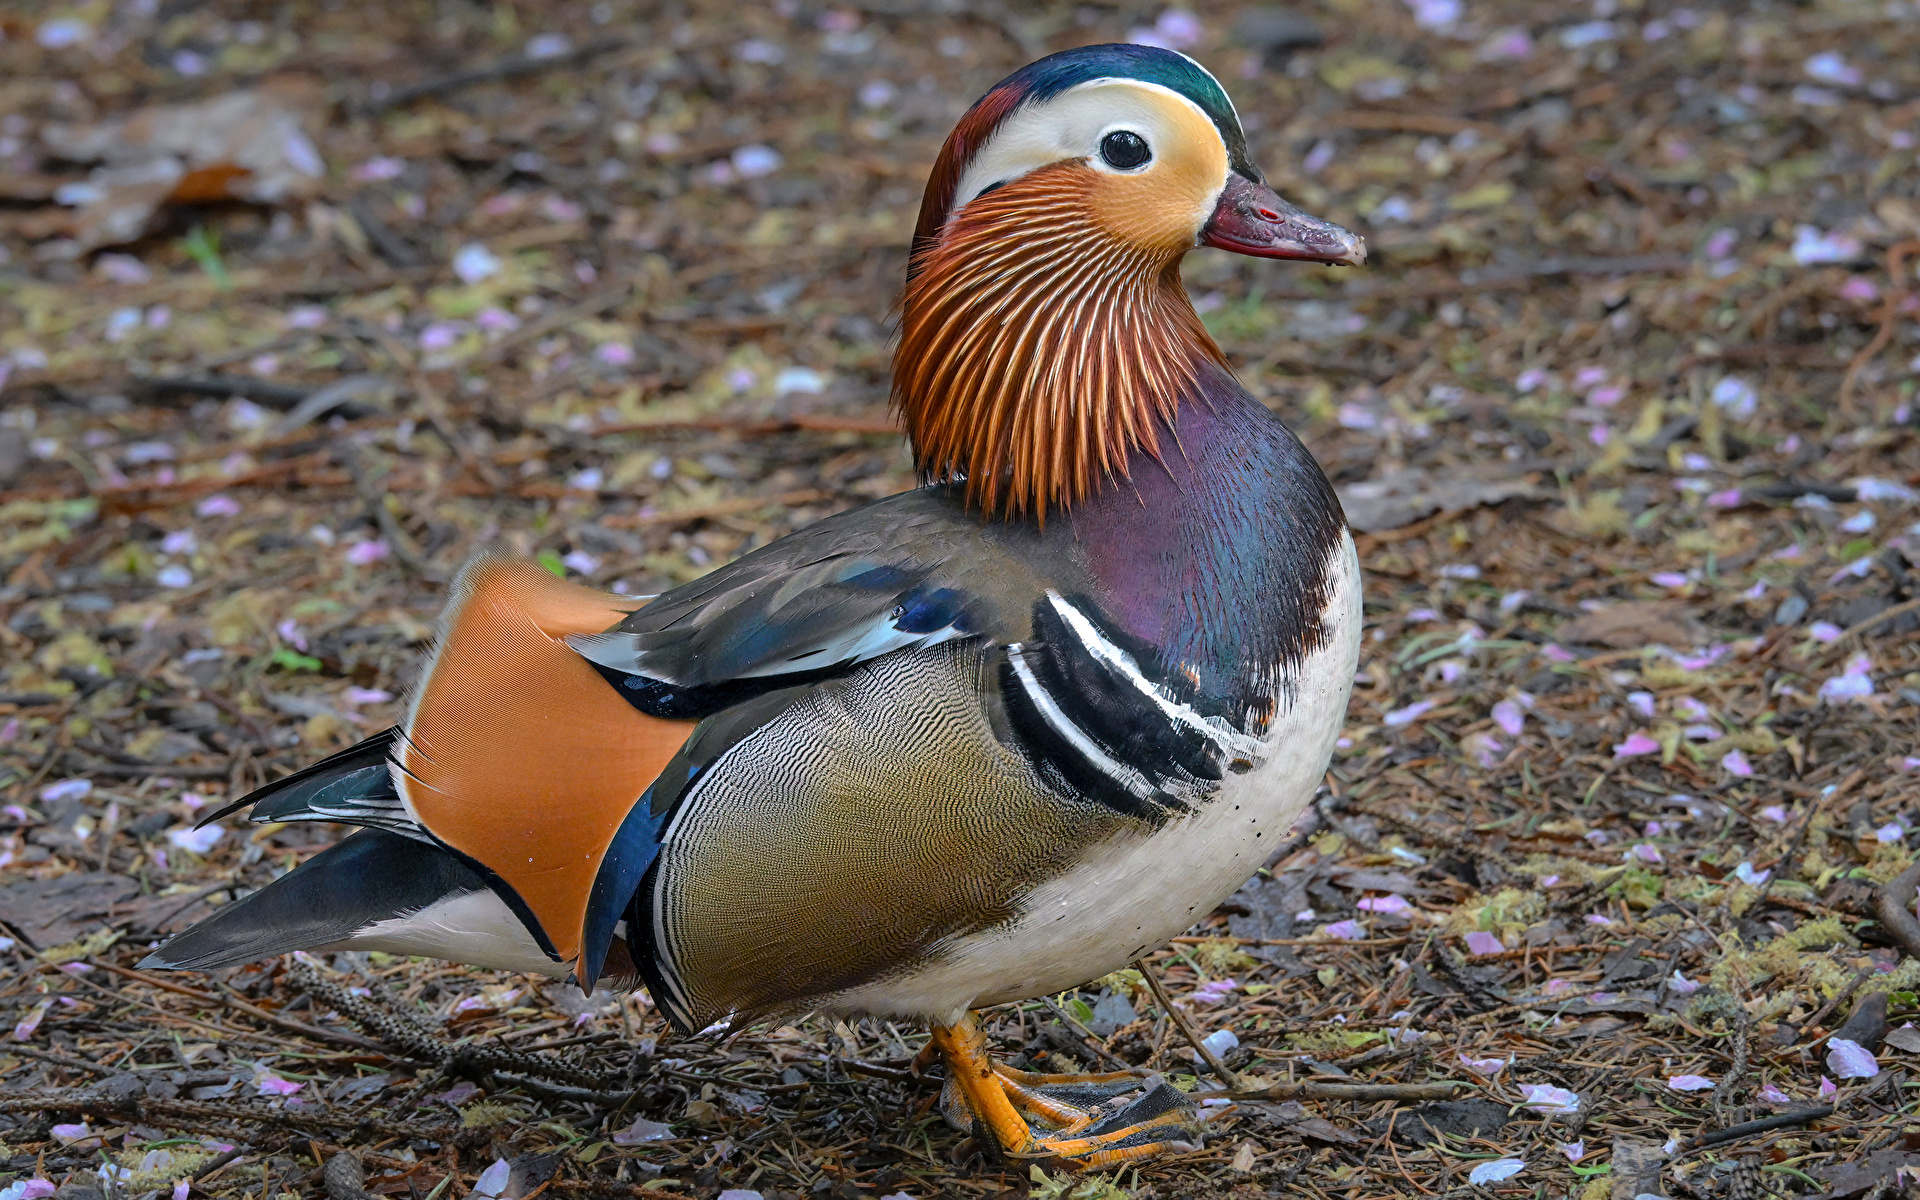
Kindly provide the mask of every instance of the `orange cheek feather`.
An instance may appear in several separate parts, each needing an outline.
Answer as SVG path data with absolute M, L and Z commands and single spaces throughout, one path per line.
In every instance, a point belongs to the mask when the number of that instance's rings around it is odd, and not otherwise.
M 589 665 L 560 640 L 567 634 L 603 632 L 628 614 L 620 598 L 562 581 L 531 561 L 483 557 L 466 567 L 455 584 L 442 641 L 418 695 L 399 759 L 407 777 L 402 788 L 415 817 L 443 842 L 494 871 L 518 894 L 563 962 L 579 957 L 590 891 L 609 844 L 635 802 L 691 733 L 695 722 L 654 719 L 635 710 Z

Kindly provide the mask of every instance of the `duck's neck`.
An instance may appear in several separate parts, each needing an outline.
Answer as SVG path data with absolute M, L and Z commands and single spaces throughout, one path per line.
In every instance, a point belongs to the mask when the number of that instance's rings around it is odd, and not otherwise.
M 1088 168 L 1065 163 L 1035 171 L 975 199 L 916 253 L 901 304 L 901 337 L 894 365 L 894 404 L 902 413 L 919 468 L 932 480 L 965 478 L 968 502 L 986 513 L 1042 519 L 1053 505 L 1070 507 L 1113 477 L 1125 477 L 1135 451 L 1159 458 L 1162 425 L 1170 425 L 1183 399 L 1195 394 L 1202 371 L 1226 364 L 1181 286 L 1178 265 L 1186 247 L 1146 247 L 1117 237 L 1094 220 Z
M 1252 729 L 1265 727 L 1293 672 L 1331 637 L 1339 615 L 1326 611 L 1346 528 L 1338 498 L 1316 461 L 1284 424 L 1222 369 L 1206 369 L 1200 374 L 1199 389 L 1177 414 L 1170 438 L 1179 445 L 1158 464 L 1137 459 L 1131 482 L 1097 496 L 1048 529 L 1049 543 L 1085 562 L 1096 607 L 1118 630 L 1151 653 L 1182 698 Z

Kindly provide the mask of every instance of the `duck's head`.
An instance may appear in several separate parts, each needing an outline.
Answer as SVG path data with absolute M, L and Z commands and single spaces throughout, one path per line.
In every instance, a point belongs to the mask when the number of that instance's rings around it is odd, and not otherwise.
M 1178 264 L 1187 251 L 1206 245 L 1257 257 L 1357 266 L 1365 257 L 1363 240 L 1337 225 L 1305 214 L 1274 193 L 1249 158 L 1237 114 L 1219 83 L 1192 58 L 1139 45 L 1099 45 L 1054 54 L 1009 76 L 974 104 L 949 136 L 931 175 L 920 212 L 905 291 L 894 390 L 921 467 L 932 479 L 966 479 L 969 498 L 989 512 L 1037 514 L 1083 497 L 1105 478 L 1125 474 L 1133 450 L 1159 453 L 1158 425 L 1170 418 L 1208 364 L 1226 365 L 1179 284 Z

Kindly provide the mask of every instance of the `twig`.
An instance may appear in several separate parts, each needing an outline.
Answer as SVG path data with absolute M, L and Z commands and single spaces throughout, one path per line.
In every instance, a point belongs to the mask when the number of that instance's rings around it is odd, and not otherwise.
M 517 1075 L 503 1071 L 491 1072 L 492 1079 L 501 1085 L 516 1087 L 542 1099 L 619 1109 L 639 1095 L 641 1091 L 614 1092 L 548 1083 L 530 1076 Z
M 244 1147 L 235 1147 L 222 1153 L 195 1172 L 191 1178 L 196 1183 L 209 1178 L 239 1158 L 251 1152 Z
M 1176 1007 L 1157 974 L 1144 957 L 1134 961 L 1134 967 L 1141 972 L 1161 1007 L 1215 1074 L 1231 1089 L 1243 1087 L 1240 1078 L 1224 1064 L 1216 1053 L 1205 1042 L 1184 1012 Z
M 382 1043 L 409 1058 L 436 1064 L 449 1074 L 474 1075 L 489 1072 L 509 1072 L 520 1075 L 541 1076 L 575 1085 L 580 1094 L 564 1097 L 573 1100 L 591 1096 L 597 1102 L 612 1102 L 613 1094 L 600 1090 L 617 1077 L 558 1059 L 497 1047 L 452 1044 L 441 1038 L 399 1007 L 385 1008 L 353 994 L 303 963 L 295 965 L 287 974 L 289 984 L 376 1035 Z
M 214 1102 L 152 1099 L 140 1094 L 120 1095 L 105 1087 L 83 1089 L 0 1091 L 0 1112 L 56 1111 L 127 1114 L 149 1124 L 166 1125 L 170 1120 L 251 1122 L 304 1130 L 359 1129 L 385 1136 L 449 1143 L 460 1133 L 458 1125 L 421 1126 L 370 1117 L 358 1117 L 320 1112 L 305 1112 L 242 1102 Z
M 1920 239 L 1909 239 L 1890 246 L 1887 255 L 1889 287 L 1878 315 L 1879 326 L 1874 336 L 1851 361 L 1843 378 L 1839 394 L 1839 403 L 1842 411 L 1851 414 L 1853 409 L 1853 396 L 1858 375 L 1864 368 L 1891 340 L 1897 323 L 1901 304 L 1910 293 L 1903 278 L 1903 270 L 1907 256 L 1920 252 Z
M 563 309 L 549 313 L 506 335 L 489 347 L 482 356 L 483 361 L 490 363 L 502 362 L 517 349 L 551 333 L 597 317 L 608 309 L 625 302 L 635 291 L 632 281 L 625 280 L 598 289 Z
M 1555 275 L 1586 275 L 1670 273 L 1688 270 L 1691 264 L 1687 258 L 1670 255 L 1644 256 L 1582 256 L 1546 258 L 1515 267 L 1492 267 L 1462 271 L 1460 277 L 1461 284 L 1471 287 L 1495 283 L 1509 283 Z
M 129 380 L 131 386 L 150 399 L 178 396 L 221 398 L 243 398 L 277 410 L 292 410 L 310 395 L 311 389 L 269 383 L 251 376 L 216 375 L 170 378 L 137 375 Z
M 1743 1007 L 1738 1013 L 1731 1064 L 1719 1086 L 1714 1089 L 1713 1104 L 1717 1121 L 1723 1121 L 1734 1090 L 1741 1081 L 1748 1065 L 1751 1016 Z
M 795 414 L 787 417 L 770 419 L 696 418 L 677 420 L 652 420 L 600 426 L 591 432 L 597 438 L 613 434 L 691 431 L 727 432 L 745 436 L 765 435 L 799 431 L 836 432 L 900 436 L 903 430 L 898 422 L 884 415 L 868 416 L 817 414 Z
M 1542 1010 L 1599 993 L 1617 991 L 1619 985 L 1604 985 L 1549 997 L 1545 996 L 1504 1005 L 1460 1018 L 1466 1021 L 1482 1020 L 1493 1017 L 1509 1015 L 1528 1010 Z
M 1792 870 L 1797 857 L 1804 844 L 1812 823 L 1822 808 L 1849 791 L 1865 776 L 1865 769 L 1860 769 L 1853 772 L 1831 791 L 1810 803 L 1785 856 L 1772 871 L 1767 880 L 1760 885 L 1757 902 L 1766 900 L 1775 882 L 1784 877 Z M 1733 892 L 1729 888 L 1723 907 L 1730 910 Z
M 167 923 L 197 903 L 216 893 L 233 888 L 237 884 L 233 879 L 199 889 L 185 897 L 182 902 L 148 923 L 146 928 L 157 933 L 163 931 Z
M 394 90 L 365 104 L 365 112 L 375 114 L 425 98 L 444 95 L 483 83 L 502 81 L 579 64 L 597 56 L 624 48 L 629 44 L 625 39 L 610 38 L 597 40 L 567 52 L 539 57 L 524 55 L 511 55 L 486 66 L 451 73 Z
M 1920 596 L 1889 607 L 1848 627 L 1824 649 L 1818 661 L 1824 662 L 1836 657 L 1851 640 L 1860 638 L 1868 631 L 1884 623 L 1912 613 L 1920 612 Z
M 1920 888 L 1920 861 L 1896 876 L 1881 888 L 1876 899 L 1876 914 L 1887 933 L 1909 957 L 1920 959 L 1920 921 L 1915 915 L 1916 890 Z
M 1189 1093 L 1192 1100 L 1228 1098 L 1239 1100 L 1340 1100 L 1370 1102 L 1385 1100 L 1408 1101 L 1435 1101 L 1450 1099 L 1458 1089 L 1467 1085 L 1455 1083 L 1397 1084 L 1353 1084 L 1307 1082 L 1253 1087 L 1242 1086 L 1225 1090 Z
M 134 779 L 163 776 L 179 779 L 221 779 L 228 774 L 226 768 L 185 766 L 153 763 L 143 764 L 105 762 L 69 751 L 64 760 L 74 773 L 105 776 L 111 778 Z
M 377 1042 L 349 1033 L 323 1029 L 274 1014 L 231 995 L 219 995 L 203 992 L 156 978 L 148 974 L 96 958 L 86 960 L 92 965 L 135 981 L 188 996 L 204 1003 L 220 1003 L 236 1009 L 268 1024 L 309 1037 L 355 1048 L 384 1052 L 386 1047 Z
M 99 1076 L 108 1077 L 123 1074 L 122 1071 L 85 1060 L 21 1045 L 7 1045 L 1 1053 L 30 1058 L 47 1062 L 69 1069 L 87 1072 Z
M 406 378 L 427 424 L 454 453 L 463 466 L 496 492 L 503 486 L 503 481 L 490 463 L 483 460 L 467 442 L 455 436 L 457 426 L 445 400 L 427 377 L 413 353 L 391 333 L 381 326 L 365 320 L 349 319 L 343 323 L 348 331 L 379 348 Z
M 338 444 L 338 453 L 352 480 L 355 491 L 375 521 L 383 536 L 401 562 L 417 576 L 428 582 L 437 583 L 445 582 L 444 573 L 436 571 L 423 559 L 413 538 L 399 523 L 386 503 L 386 497 L 375 485 L 377 481 L 369 476 L 364 459 L 359 450 L 351 441 L 343 440 Z
M 1804 1028 L 1817 1027 L 1824 1018 L 1847 1000 L 1874 971 L 1871 966 L 1857 971 L 1853 978 L 1806 1021 Z
M 1040 1001 L 1053 1015 L 1091 1044 L 1087 1047 L 1101 1060 L 1121 1070 L 1135 1070 L 1134 1064 L 1128 1062 L 1106 1049 L 1098 1035 L 1065 1011 L 1050 998 L 1043 996 Z
M 832 500 L 836 493 L 822 489 L 803 489 L 774 496 L 747 497 L 666 511 L 652 512 L 645 509 L 636 514 L 616 514 L 600 518 L 598 523 L 609 528 L 628 529 L 680 523 L 703 519 L 740 515 L 774 507 L 789 507 Z
M 1836 1109 L 1831 1105 L 1816 1105 L 1808 1108 L 1758 1119 L 1699 1135 L 1682 1144 L 1681 1150 L 1689 1151 L 1740 1139 L 1751 1135 L 1807 1123 L 1831 1115 Z

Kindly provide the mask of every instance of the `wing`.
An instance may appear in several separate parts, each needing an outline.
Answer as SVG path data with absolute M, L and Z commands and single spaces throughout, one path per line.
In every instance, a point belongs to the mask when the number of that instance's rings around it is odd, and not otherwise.
M 566 642 L 617 685 L 628 702 L 650 715 L 665 718 L 703 717 L 776 689 L 824 679 L 885 654 L 986 632 L 991 622 L 981 597 L 965 585 L 969 527 L 955 523 L 936 489 L 924 489 L 829 519 L 752 553 L 656 600 L 602 633 L 569 636 Z
M 390 756 L 403 734 L 397 725 L 259 789 L 201 818 L 200 827 L 249 807 L 248 821 L 257 824 L 310 820 L 354 825 L 385 830 L 412 840 L 431 844 L 433 839 L 408 812 L 391 777 Z

